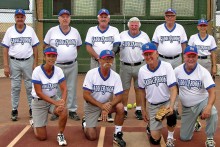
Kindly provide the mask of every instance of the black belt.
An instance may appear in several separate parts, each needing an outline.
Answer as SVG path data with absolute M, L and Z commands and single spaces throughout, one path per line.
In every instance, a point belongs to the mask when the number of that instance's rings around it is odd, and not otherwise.
M 174 59 L 180 56 L 180 54 L 172 57 L 169 57 L 159 54 L 160 57 L 167 59 Z
M 155 106 L 163 104 L 169 101 L 168 99 L 167 101 L 161 102 L 156 104 L 150 103 L 150 105 L 155 105 Z
M 64 65 L 68 65 L 72 64 L 78 60 L 76 59 L 73 61 L 61 63 L 55 63 L 57 64 Z
M 31 57 L 27 58 L 16 58 L 12 56 L 10 56 L 10 59 L 12 59 L 20 61 L 24 61 L 29 59 Z
M 142 63 L 143 62 L 130 63 L 122 62 L 124 65 L 135 66 L 141 65 Z
M 198 56 L 198 59 L 208 59 L 208 56 Z

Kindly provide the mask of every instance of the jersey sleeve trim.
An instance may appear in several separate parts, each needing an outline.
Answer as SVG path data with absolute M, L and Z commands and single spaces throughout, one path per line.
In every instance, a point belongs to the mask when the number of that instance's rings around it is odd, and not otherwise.
M 205 89 L 208 90 L 213 87 L 217 87 L 215 86 L 217 85 L 214 84 L 210 85 L 210 86 Z
M 83 87 L 84 90 L 91 91 L 92 93 L 92 90 L 86 87 Z
M 218 48 L 216 47 L 214 48 L 208 51 L 211 51 L 209 52 L 216 50 Z
M 37 84 L 42 84 L 41 81 L 33 80 L 32 79 L 32 83 Z
M 8 48 L 10 47 L 4 44 L 2 42 L 1 45 L 7 48 Z
M 92 44 L 87 42 L 85 42 L 85 45 L 89 45 L 92 46 Z
M 32 47 L 38 46 L 40 43 L 39 42 L 34 45 Z
M 175 82 L 171 84 L 168 86 L 170 88 L 178 84 L 176 83 L 178 82 Z
M 123 91 L 121 91 L 115 94 L 116 96 L 123 93 Z
M 63 78 L 58 81 L 59 84 L 65 80 L 64 76 Z

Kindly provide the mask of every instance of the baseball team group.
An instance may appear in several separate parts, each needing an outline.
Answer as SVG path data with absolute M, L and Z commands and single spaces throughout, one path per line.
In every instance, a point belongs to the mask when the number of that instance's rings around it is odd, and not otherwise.
M 16 24 L 8 28 L 1 43 L 3 50 L 4 74 L 11 79 L 11 102 L 12 108 L 11 117 L 12 121 L 18 121 L 18 113 L 19 97 L 21 89 L 21 80 L 24 80 L 29 107 L 30 121 L 37 139 L 43 141 L 47 139 L 47 131 L 46 127 L 48 119 L 48 113 L 52 114 L 51 121 L 58 120 L 58 125 L 59 131 L 57 137 L 58 145 L 67 145 L 67 141 L 64 136 L 64 131 L 68 117 L 76 121 L 82 120 L 82 129 L 87 139 L 92 141 L 98 138 L 97 126 L 98 120 L 103 121 L 114 121 L 115 129 L 113 136 L 113 142 L 121 147 L 126 147 L 126 142 L 123 138 L 122 126 L 128 115 L 127 105 L 130 87 L 134 88 L 136 99 L 135 115 L 137 120 L 143 120 L 147 123 L 146 128 L 149 138 L 150 143 L 154 145 L 160 145 L 163 126 L 162 121 L 166 118 L 168 134 L 166 140 L 166 147 L 175 147 L 174 131 L 179 118 L 181 122 L 180 131 L 180 139 L 184 141 L 191 141 L 194 131 L 200 131 L 202 126 L 200 121 L 206 120 L 205 132 L 208 139 L 204 142 L 206 147 L 216 147 L 214 136 L 217 128 L 218 120 L 217 108 L 214 105 L 216 99 L 214 78 L 216 74 L 216 53 L 217 46 L 214 37 L 207 33 L 208 23 L 206 19 L 200 19 L 197 26 L 198 32 L 188 39 L 184 27 L 176 22 L 176 11 L 171 8 L 167 9 L 164 13 L 165 22 L 156 27 L 152 39 L 145 32 L 140 30 L 141 22 L 136 16 L 129 19 L 127 25 L 128 29 L 120 33 L 117 28 L 109 25 L 110 19 L 110 14 L 108 10 L 103 8 L 99 10 L 97 15 L 98 25 L 89 28 L 85 40 L 86 50 L 91 57 L 90 64 L 90 69 L 86 74 L 82 87 L 83 88 L 84 108 L 84 116 L 80 117 L 77 113 L 77 84 L 78 66 L 77 55 L 82 45 L 81 35 L 76 28 L 70 26 L 71 19 L 71 15 L 69 11 L 65 9 L 60 10 L 58 17 L 59 25 L 53 27 L 49 29 L 44 38 L 43 53 L 44 63 L 38 66 L 38 50 L 39 40 L 33 28 L 25 24 L 26 15 L 24 9 L 17 9 L 14 16 Z M 120 70 L 118 74 L 116 71 L 116 56 L 119 56 L 120 62 Z M 167 113 L 162 112 L 160 121 L 154 117 L 164 107 Z M 181 115 L 178 111 L 178 105 L 182 106 Z M 111 113 L 115 113 L 113 119 Z M 181 104 L 177 104 L 180 99 Z

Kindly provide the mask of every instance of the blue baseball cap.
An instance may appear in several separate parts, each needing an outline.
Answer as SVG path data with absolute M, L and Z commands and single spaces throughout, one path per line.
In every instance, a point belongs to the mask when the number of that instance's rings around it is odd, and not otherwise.
M 99 58 L 101 58 L 102 59 L 106 57 L 113 57 L 114 59 L 114 53 L 110 50 L 104 50 L 100 53 Z
M 203 19 L 199 19 L 201 20 L 198 20 L 198 26 L 202 25 L 206 25 L 207 27 L 208 23 L 207 20 Z
M 70 15 L 70 12 L 68 10 L 64 9 L 60 10 L 60 11 L 58 15 L 60 16 L 64 14 L 66 14 Z
M 165 14 L 169 12 L 170 12 L 176 15 L 176 11 L 174 9 L 170 8 L 166 10 L 165 13 Z
M 197 48 L 193 46 L 187 46 L 184 51 L 184 54 L 188 55 L 189 54 L 196 54 L 197 56 L 198 53 Z
M 57 49 L 53 47 L 49 47 L 44 50 L 44 54 L 53 54 L 57 55 L 58 53 L 57 54 Z
M 142 50 L 143 54 L 147 52 L 152 52 L 157 51 L 157 48 L 155 44 L 153 43 L 147 43 L 142 46 Z
M 110 15 L 109 11 L 107 9 L 103 8 L 98 11 L 98 15 L 105 14 Z
M 25 15 L 25 11 L 22 9 L 16 9 L 15 14 L 16 15 L 20 14 Z

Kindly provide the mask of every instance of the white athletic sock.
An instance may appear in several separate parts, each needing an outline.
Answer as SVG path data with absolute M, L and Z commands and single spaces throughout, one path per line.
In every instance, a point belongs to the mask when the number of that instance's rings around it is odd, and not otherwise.
M 168 131 L 168 137 L 166 138 L 170 138 L 173 139 L 174 131 L 172 132 Z
M 118 134 L 116 133 L 121 132 L 122 128 L 122 126 L 115 126 L 115 134 Z
M 141 106 L 136 106 L 136 110 L 141 110 Z
M 127 107 L 124 107 L 124 110 L 127 111 Z

